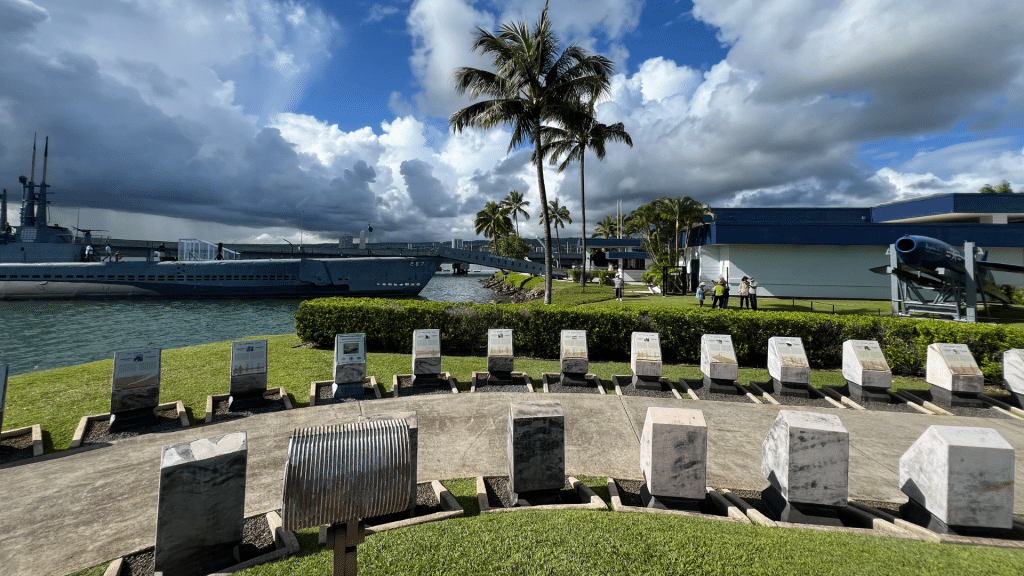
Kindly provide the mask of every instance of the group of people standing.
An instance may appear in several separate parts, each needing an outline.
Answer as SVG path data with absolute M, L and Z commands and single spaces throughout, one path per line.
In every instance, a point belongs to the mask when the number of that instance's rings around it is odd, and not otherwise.
M 713 283 L 711 289 L 707 288 L 706 283 L 701 281 L 696 293 L 696 298 L 699 303 L 699 307 L 703 307 L 705 299 L 709 292 L 712 297 L 711 309 L 717 308 L 724 309 L 728 308 L 728 303 L 730 295 L 730 287 L 728 281 L 721 276 L 718 281 Z M 757 297 L 756 292 L 757 284 L 753 277 L 742 276 L 738 293 L 740 300 L 740 309 L 748 308 L 752 310 L 757 310 Z

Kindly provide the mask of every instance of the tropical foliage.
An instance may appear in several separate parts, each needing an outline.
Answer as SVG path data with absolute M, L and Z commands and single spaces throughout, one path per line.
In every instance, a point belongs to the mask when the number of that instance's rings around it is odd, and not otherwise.
M 456 133 L 472 127 L 487 129 L 501 125 L 509 125 L 513 129 L 508 152 L 532 143 L 544 228 L 545 258 L 545 304 L 551 304 L 552 259 L 550 221 L 547 217 L 548 203 L 543 171 L 543 130 L 545 126 L 571 127 L 580 125 L 585 114 L 577 104 L 592 100 L 607 89 L 613 66 L 610 60 L 602 56 L 589 54 L 586 50 L 574 44 L 559 52 L 559 41 L 552 31 L 546 4 L 539 20 L 532 28 L 525 22 L 503 24 L 496 35 L 477 27 L 473 49 L 490 58 L 494 71 L 466 67 L 456 68 L 453 77 L 454 90 L 460 94 L 468 93 L 471 98 L 487 97 L 451 114 L 448 125 Z
M 491 240 L 492 246 L 496 240 L 511 233 L 513 228 L 512 221 L 509 217 L 508 212 L 500 205 L 497 202 L 491 201 L 485 205 L 485 208 L 477 213 L 475 221 L 475 230 L 476 234 L 481 235 Z
M 978 192 L 985 193 L 1012 193 L 1014 192 L 1010 184 L 1007 180 L 1003 180 L 1000 184 L 994 187 L 989 184 L 985 184 Z
M 519 235 L 518 222 L 518 216 L 522 215 L 525 220 L 529 220 L 529 213 L 524 209 L 530 205 L 529 201 L 525 200 L 524 195 L 516 190 L 511 190 L 506 198 L 500 204 L 512 217 L 515 223 L 515 227 L 516 235 Z
M 529 253 L 531 249 L 531 245 L 517 235 L 509 234 L 499 238 L 492 243 L 492 253 L 499 256 L 520 259 L 524 259 Z
M 561 267 L 560 256 L 560 238 L 558 234 L 558 228 L 565 228 L 565 224 L 572 224 L 571 216 L 567 207 L 560 204 L 558 198 L 550 201 L 546 216 L 550 218 L 551 222 L 556 234 L 556 245 L 558 248 L 558 267 Z

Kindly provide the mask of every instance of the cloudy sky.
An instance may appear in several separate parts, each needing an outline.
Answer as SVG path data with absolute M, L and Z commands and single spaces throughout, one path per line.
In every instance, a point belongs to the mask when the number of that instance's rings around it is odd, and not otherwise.
M 374 240 L 418 241 L 473 237 L 472 217 L 485 204 L 517 188 L 533 203 L 523 235 L 538 235 L 536 177 L 526 149 L 508 153 L 508 129 L 452 134 L 445 119 L 468 102 L 449 88 L 454 67 L 490 65 L 470 48 L 476 26 L 492 31 L 508 20 L 536 21 L 544 0 L 0 0 L 0 185 L 20 199 L 19 174 L 29 175 L 33 133 L 50 137 L 51 155 L 47 178 L 55 194 L 50 212 L 63 225 L 107 229 L 114 237 L 168 239 L 193 236 L 213 241 L 266 241 L 357 234 L 371 222 Z M 597 109 L 599 122 L 623 122 L 635 145 L 610 144 L 606 160 L 586 162 L 588 222 L 613 213 L 619 199 L 627 211 L 659 197 L 688 195 L 714 206 L 865 206 L 937 192 L 970 192 L 1005 179 L 1024 190 L 1024 2 L 1000 0 L 551 0 L 551 19 L 560 38 L 611 58 L 617 64 L 610 95 Z M 560 174 L 547 169 L 548 194 L 569 207 L 578 223 L 580 174 L 573 167 Z

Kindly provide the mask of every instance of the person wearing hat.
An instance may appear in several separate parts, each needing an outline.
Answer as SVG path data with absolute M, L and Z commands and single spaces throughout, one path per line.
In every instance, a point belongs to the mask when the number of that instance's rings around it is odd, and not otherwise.
M 750 309 L 757 311 L 757 296 L 756 294 L 757 284 L 754 278 L 751 276 L 748 280 L 749 288 L 749 293 Z
M 622 301 L 623 297 L 624 280 L 623 280 L 621 270 L 614 278 L 613 283 L 615 291 L 615 297 L 617 301 Z
M 739 305 L 740 309 L 749 308 L 749 292 L 750 294 L 749 280 L 747 276 L 742 276 L 738 293 L 740 301 Z
M 696 292 L 696 298 L 699 304 L 698 306 L 702 309 L 706 294 L 706 282 L 701 282 Z

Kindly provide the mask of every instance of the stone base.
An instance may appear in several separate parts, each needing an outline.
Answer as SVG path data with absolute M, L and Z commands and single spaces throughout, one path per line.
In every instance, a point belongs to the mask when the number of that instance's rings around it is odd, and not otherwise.
M 111 414 L 109 429 L 111 433 L 114 433 L 130 429 L 149 426 L 157 424 L 159 421 L 155 414 L 155 409 L 151 407 L 149 408 L 142 408 Z
M 511 371 L 505 372 L 491 371 L 487 373 L 487 378 L 479 380 L 478 384 L 495 385 L 495 386 L 504 385 L 510 385 L 514 384 Z
M 805 398 L 812 398 L 808 383 L 802 383 L 784 382 L 773 378 L 764 384 L 766 392 L 775 395 Z
M 536 506 L 553 505 L 562 504 L 560 496 L 560 490 L 540 490 L 516 493 L 511 491 L 511 482 L 510 489 L 509 500 L 513 506 L 531 507 Z
M 663 384 L 661 376 L 646 376 L 633 374 L 632 379 L 632 384 L 638 389 L 663 391 L 669 389 Z
M 845 525 L 840 517 L 841 508 L 808 504 L 789 502 L 772 485 L 761 492 L 762 501 L 768 510 L 770 516 L 773 520 L 792 523 L 831 526 L 841 527 Z
M 703 378 L 703 386 L 708 392 L 717 394 L 738 395 L 743 393 L 741 389 L 737 386 L 735 381 L 713 378 L 711 378 L 705 375 Z
M 361 380 L 360 382 L 340 383 L 332 383 L 333 398 L 337 401 L 348 398 L 362 400 L 366 397 L 364 384 Z
M 942 407 L 959 407 L 986 408 L 987 404 L 982 399 L 978 397 L 978 393 L 973 393 L 953 392 L 944 388 L 939 387 L 932 385 L 930 391 L 933 403 Z
M 1011 391 L 1011 399 L 1016 400 L 1016 407 L 1019 408 L 1024 409 L 1024 393 L 1019 392 Z
M 589 386 L 590 382 L 588 381 L 586 373 L 572 373 L 562 372 L 560 375 L 560 384 L 563 386 Z
M 843 392 L 853 400 L 858 403 L 868 403 L 873 402 L 887 404 L 892 403 L 892 398 L 889 396 L 887 388 L 874 388 L 864 387 L 846 379 L 847 384 Z
M 429 374 L 431 375 L 423 374 L 413 374 L 411 385 L 415 387 L 447 387 L 449 386 L 448 382 L 440 378 L 440 374 Z
M 901 514 L 904 520 L 925 528 L 938 534 L 944 534 L 964 536 L 973 536 L 995 538 L 1013 538 L 1013 529 L 988 528 L 973 526 L 950 526 L 935 516 L 922 505 L 911 499 L 899 508 Z
M 251 392 L 240 394 L 234 394 L 230 396 L 228 400 L 229 404 L 229 411 L 235 412 L 251 410 L 265 406 L 267 403 L 264 396 L 266 389 L 261 391 Z
M 664 510 L 687 511 L 702 514 L 700 506 L 705 499 L 675 498 L 660 496 L 655 496 L 651 494 L 645 481 L 641 486 L 640 496 L 646 508 Z

